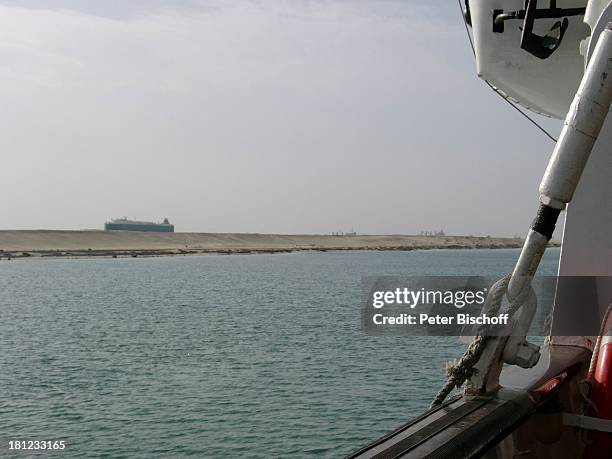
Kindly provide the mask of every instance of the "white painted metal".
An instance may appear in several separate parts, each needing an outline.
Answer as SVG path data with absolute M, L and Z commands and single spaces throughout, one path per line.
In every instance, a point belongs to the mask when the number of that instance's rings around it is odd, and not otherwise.
M 537 268 L 546 248 L 548 241 L 546 237 L 530 229 L 526 238 L 520 255 L 512 275 L 508 290 L 508 295 L 511 299 L 515 298 L 524 286 L 524 282 L 535 274 Z
M 559 275 L 564 276 L 612 276 L 612 116 L 608 116 L 592 151 L 591 155 L 571 203 L 568 207 L 564 228 Z
M 526 340 L 526 336 L 537 308 L 537 300 L 534 292 L 530 297 L 523 305 L 521 309 L 519 318 L 515 325 L 514 331 L 515 335 L 509 337 L 504 347 L 502 357 L 504 362 L 512 365 L 516 365 L 525 368 L 531 368 L 536 365 L 540 358 L 540 347 Z
M 543 203 L 562 210 L 572 198 L 592 149 L 609 110 L 612 97 L 612 64 L 610 60 L 612 56 L 612 30 L 608 29 L 604 30 L 596 45 L 593 55 L 566 117 L 564 125 L 540 186 L 540 199 Z
M 588 0 L 584 21 L 591 28 L 591 33 L 582 46 L 587 51 L 582 53 L 585 57 L 585 66 L 590 58 L 594 49 L 597 39 L 606 26 L 612 19 L 612 0 Z M 595 37 L 595 39 L 591 41 L 591 37 Z
M 575 345 L 592 349 L 595 341 L 595 336 L 564 336 L 574 333 L 576 321 L 591 322 L 591 328 L 596 330 L 599 325 L 599 320 L 612 300 L 612 279 L 602 276 L 612 276 L 612 121 L 612 116 L 608 116 L 596 142 L 573 199 L 567 210 L 564 228 L 559 271 L 559 276 L 601 276 L 596 279 L 594 297 L 577 303 L 577 295 L 568 295 L 562 292 L 556 296 L 551 334 L 552 344 Z
M 594 30 L 595 25 L 599 20 L 601 16 L 603 11 L 609 6 L 611 0 L 588 0 L 587 4 L 584 21 L 586 23 Z
M 612 98 L 612 31 L 609 25 L 598 39 L 589 64 L 568 110 L 564 127 L 540 186 L 541 202 L 561 210 L 572 199 L 586 164 L 607 116 Z M 495 364 L 495 359 L 502 356 L 506 362 L 515 363 L 520 352 L 530 352 L 534 357 L 537 351 L 534 345 L 515 339 L 506 343 L 506 349 L 500 354 L 501 339 L 492 339 L 477 366 L 488 373 L 473 376 L 467 390 L 481 390 L 494 387 L 501 367 Z M 525 286 L 524 276 L 533 276 L 546 246 L 546 238 L 530 230 L 515 270 L 508 290 L 511 299 Z M 604 224 L 606 231 L 603 241 L 609 248 L 612 231 L 612 196 L 605 196 L 603 200 L 597 199 L 599 190 L 590 189 L 590 199 L 598 205 L 590 207 L 582 216 L 587 220 L 580 222 L 588 225 L 597 214 L 605 213 Z M 555 306 L 555 320 L 559 334 L 565 334 L 560 328 L 570 315 L 557 305 L 566 301 L 565 309 L 579 306 L 568 298 L 558 298 Z M 612 163 L 610 167 L 586 177 L 611 194 Z M 584 247 L 593 239 L 579 230 L 580 237 L 571 237 L 574 247 Z M 608 303 L 612 298 L 612 281 L 602 287 Z M 606 137 L 604 144 L 598 142 L 604 149 L 612 144 Z M 608 256 L 605 262 L 607 266 L 612 268 L 612 258 Z M 562 257 L 560 273 L 564 271 L 563 260 L 568 261 L 568 256 Z M 484 29 L 485 22 L 481 16 L 478 20 Z M 567 230 L 564 236 L 564 256 L 567 236 Z M 588 317 L 598 317 L 592 311 Z M 480 6 L 493 3 L 482 1 Z M 528 361 L 538 362 L 535 358 Z M 485 14 L 482 8 L 479 13 Z M 609 161 L 612 156 L 607 154 Z M 583 337 L 583 342 L 589 338 Z M 603 206 L 604 212 L 599 208 Z
M 568 295 L 564 292 L 558 292 L 555 301 L 550 343 L 558 345 L 573 345 L 592 349 L 596 338 L 592 336 L 565 336 L 575 331 L 575 323 L 579 321 L 591 324 L 591 328 L 598 326 L 599 320 L 612 300 L 612 279 L 605 278 L 612 275 L 612 117 L 608 115 L 593 147 L 590 157 L 566 213 L 559 271 L 559 276 L 599 276 L 594 282 L 594 297 L 576 304 L 577 295 Z M 603 30 L 612 16 L 612 9 L 609 1 L 605 1 L 599 16 L 599 22 L 591 25 L 595 34 Z M 593 53 L 598 35 L 594 35 L 589 48 L 589 58 Z
M 608 113 L 612 97 L 612 30 L 609 26 L 602 34 L 598 41 L 591 60 L 586 70 L 565 121 L 564 126 L 543 178 L 540 189 L 542 203 L 561 210 L 572 198 L 597 137 Z M 508 294 L 511 299 L 527 286 L 536 271 L 547 244 L 546 237 L 530 230 L 509 285 Z M 522 311 L 518 324 L 525 333 L 509 339 L 504 350 L 503 358 L 506 363 L 534 366 L 537 362 L 540 348 L 525 341 L 525 336 L 533 315 L 529 315 Z
M 560 47 L 547 59 L 539 59 L 520 48 L 522 20 L 510 20 L 505 22 L 505 29 L 503 33 L 494 33 L 492 27 L 493 9 L 516 10 L 524 8 L 524 0 L 470 0 L 470 6 L 478 75 L 524 106 L 534 111 L 563 119 L 567 113 L 571 102 L 580 82 L 584 69 L 584 58 L 580 53 L 580 43 L 590 35 L 589 28 L 580 16 L 568 18 L 569 26 Z M 535 23 L 534 32 L 543 36 L 558 19 L 537 19 Z M 586 7 L 586 0 L 557 0 L 557 6 L 562 8 Z M 548 0 L 541 0 L 541 8 L 548 7 Z

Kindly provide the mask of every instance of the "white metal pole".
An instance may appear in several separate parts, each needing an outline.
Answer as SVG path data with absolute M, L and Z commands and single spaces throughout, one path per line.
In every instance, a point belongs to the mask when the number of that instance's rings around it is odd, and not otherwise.
M 537 216 L 530 229 L 509 283 L 507 295 L 511 299 L 516 298 L 525 287 L 530 288 L 531 279 L 535 274 L 547 245 L 552 236 L 559 214 L 571 200 L 578 185 L 582 173 L 608 113 L 612 99 L 612 23 L 609 23 L 600 36 L 564 122 L 564 125 L 540 185 L 540 205 Z M 516 364 L 519 353 L 523 357 L 520 361 L 529 363 L 521 366 L 532 366 L 538 361 L 539 349 L 526 341 L 524 336 L 512 337 L 508 340 L 504 353 L 504 361 Z M 519 327 L 523 330 L 528 330 L 531 320 L 530 314 L 520 314 Z
M 553 231 L 559 214 L 571 200 L 579 182 L 580 178 L 609 110 L 612 99 L 612 23 L 609 23 L 605 30 L 601 33 L 580 85 L 568 112 L 559 138 L 540 185 L 540 209 L 526 239 L 510 283 L 509 290 L 510 296 L 519 292 L 525 279 L 534 275 Z

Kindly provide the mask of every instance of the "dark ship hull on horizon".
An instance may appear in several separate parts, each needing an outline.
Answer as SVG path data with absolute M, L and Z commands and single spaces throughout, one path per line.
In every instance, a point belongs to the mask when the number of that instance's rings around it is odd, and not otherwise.
M 116 219 L 105 223 L 104 228 L 105 231 L 125 231 L 148 232 L 174 232 L 174 225 L 170 223 L 167 218 L 161 223 L 128 220 L 126 217 L 121 219 Z

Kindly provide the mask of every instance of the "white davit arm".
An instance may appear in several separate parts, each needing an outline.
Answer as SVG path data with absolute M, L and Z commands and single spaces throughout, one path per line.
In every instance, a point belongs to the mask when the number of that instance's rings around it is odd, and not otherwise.
M 530 228 L 517 263 L 508 286 L 507 296 L 510 301 L 520 296 L 524 288 L 531 288 L 531 279 L 535 274 L 547 245 L 552 236 L 559 214 L 572 199 L 583 171 L 608 113 L 612 99 L 612 23 L 609 23 L 600 36 L 567 115 L 559 138 L 540 185 L 540 206 L 536 217 Z M 491 390 L 496 387 L 501 367 L 500 356 L 505 363 L 514 364 L 527 368 L 536 364 L 539 358 L 539 347 L 527 342 L 524 336 L 511 336 L 504 344 L 499 337 L 491 339 L 475 367 L 478 371 L 470 378 L 471 391 L 481 392 Z M 518 325 L 521 331 L 528 330 L 533 315 L 522 310 Z
M 548 241 L 551 237 L 559 214 L 571 200 L 579 182 L 580 178 L 609 110 L 612 99 L 612 23 L 609 23 L 600 36 L 595 49 L 567 115 L 559 138 L 539 188 L 541 205 L 537 216 L 528 234 L 518 262 L 513 273 L 513 278 L 534 276 Z M 511 294 L 518 291 L 511 281 L 509 290 Z
M 601 34 L 577 92 L 570 107 L 559 138 L 540 185 L 540 208 L 528 234 L 508 287 L 508 295 L 510 299 L 517 296 L 536 271 L 549 240 L 552 236 L 559 214 L 571 200 L 578 185 L 582 173 L 608 113 L 612 99 L 612 22 Z M 507 344 L 503 359 L 508 363 L 516 363 L 517 352 L 530 352 L 535 354 L 530 361 L 535 364 L 539 350 L 525 341 L 523 337 L 512 337 Z M 526 331 L 530 324 L 521 324 Z

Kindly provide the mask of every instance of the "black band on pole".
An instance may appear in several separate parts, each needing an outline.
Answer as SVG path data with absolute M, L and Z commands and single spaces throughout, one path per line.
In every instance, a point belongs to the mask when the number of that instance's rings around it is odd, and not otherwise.
M 555 229 L 556 223 L 561 211 L 560 209 L 556 209 L 543 204 L 540 204 L 536 217 L 532 223 L 531 228 L 532 230 L 541 234 L 550 240 Z

